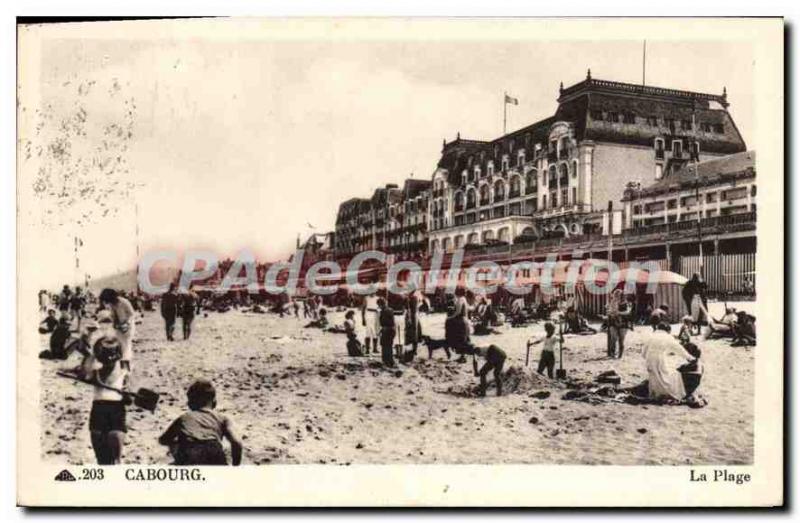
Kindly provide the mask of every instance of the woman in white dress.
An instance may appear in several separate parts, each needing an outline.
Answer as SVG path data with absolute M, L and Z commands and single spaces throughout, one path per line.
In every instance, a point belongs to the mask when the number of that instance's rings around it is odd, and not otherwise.
M 683 381 L 675 363 L 668 357 L 674 355 L 687 361 L 694 359 L 670 333 L 667 325 L 659 325 L 648 341 L 643 353 L 648 373 L 649 398 L 655 400 L 682 400 L 686 395 Z

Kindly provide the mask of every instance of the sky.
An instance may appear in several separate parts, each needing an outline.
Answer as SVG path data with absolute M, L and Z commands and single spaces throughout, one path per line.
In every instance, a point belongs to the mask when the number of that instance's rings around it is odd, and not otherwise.
M 73 31 L 62 28 L 56 37 L 42 31 L 21 38 L 19 52 L 38 66 L 37 74 L 20 74 L 21 138 L 46 143 L 59 133 L 59 118 L 85 106 L 88 135 L 75 138 L 72 155 L 90 154 L 108 122 L 128 122 L 131 136 L 113 145 L 123 167 L 106 179 L 136 186 L 120 195 L 108 194 L 115 212 L 78 224 L 69 210 L 54 224 L 39 225 L 40 214 L 57 208 L 48 198 L 30 199 L 30 184 L 43 160 L 21 161 L 18 182 L 21 218 L 42 234 L 34 252 L 52 262 L 52 279 L 65 281 L 74 276 L 73 237 L 82 238 L 80 271 L 98 277 L 135 265 L 137 208 L 140 252 L 156 248 L 210 248 L 226 256 L 248 247 L 264 260 L 286 259 L 299 235 L 333 230 L 338 203 L 352 197 L 369 197 L 376 187 L 412 177 L 430 179 L 445 138 L 492 139 L 502 134 L 503 91 L 519 99 L 519 106 L 509 106 L 509 131 L 553 115 L 560 81 L 567 86 L 583 80 L 589 67 L 594 78 L 636 83 L 642 80 L 642 40 L 534 40 L 473 37 L 469 39 L 427 38 L 402 39 L 395 32 L 384 39 L 277 37 L 267 31 L 246 31 L 237 39 L 223 20 L 206 26 L 202 34 L 158 30 L 134 30 L 132 21 Z M 753 60 L 749 43 L 728 41 L 653 41 L 647 43 L 646 84 L 719 94 L 726 86 L 731 113 L 746 142 L 754 131 L 752 90 Z M 33 133 L 36 109 L 55 115 L 38 136 Z M 89 95 L 78 89 L 92 82 Z M 133 106 L 129 122 L 124 112 Z M 76 206 L 100 204 L 80 201 Z

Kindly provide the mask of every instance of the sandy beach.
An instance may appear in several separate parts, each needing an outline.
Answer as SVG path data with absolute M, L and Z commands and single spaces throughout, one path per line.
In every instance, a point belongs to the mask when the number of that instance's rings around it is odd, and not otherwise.
M 157 312 L 146 313 L 137 328 L 133 384 L 163 393 L 155 414 L 130 407 L 123 463 L 164 464 L 172 462 L 166 448 L 157 444 L 157 437 L 185 408 L 185 390 L 195 378 L 209 378 L 218 388 L 218 409 L 232 418 L 245 443 L 244 464 L 387 464 L 472 463 L 664 465 L 752 464 L 753 458 L 754 348 L 730 347 L 726 340 L 699 341 L 706 367 L 701 392 L 710 403 L 704 408 L 616 403 L 593 404 L 563 399 L 567 386 L 534 374 L 540 348 L 534 348 L 530 368 L 524 369 L 526 339 L 543 335 L 542 323 L 524 328 L 501 327 L 499 334 L 472 338 L 477 345 L 496 344 L 508 352 L 506 394 L 498 398 L 492 385 L 483 399 L 470 393 L 477 382 L 470 365 L 447 361 L 443 351 L 436 351 L 431 361 L 424 346 L 413 364 L 393 370 L 383 368 L 377 355 L 367 358 L 348 358 L 343 335 L 302 328 L 307 320 L 233 310 L 223 314 L 211 312 L 196 319 L 191 340 L 166 342 L 161 318 Z M 94 463 L 87 425 L 91 401 L 90 387 L 56 377 L 56 370 L 76 366 L 80 358 L 75 354 L 66 362 L 41 360 L 42 407 L 42 452 L 45 460 L 77 464 Z M 622 377 L 622 386 L 635 385 L 647 377 L 641 350 L 652 329 L 639 326 L 628 335 L 624 359 L 610 360 L 605 357 L 605 334 L 565 337 L 564 366 L 572 379 L 590 381 L 601 372 L 613 369 Z M 434 338 L 443 338 L 444 314 L 422 315 L 423 330 Z M 342 323 L 343 312 L 330 314 L 334 324 Z M 723 304 L 714 303 L 710 311 L 717 317 Z M 746 310 L 752 304 L 732 304 Z

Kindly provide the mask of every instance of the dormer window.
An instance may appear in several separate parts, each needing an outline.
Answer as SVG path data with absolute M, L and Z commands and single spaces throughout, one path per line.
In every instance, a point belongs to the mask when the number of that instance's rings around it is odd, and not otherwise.
M 590 111 L 590 117 L 594 120 L 602 120 L 603 118 L 603 112 L 600 110 L 595 110 L 597 109 Z
M 625 112 L 623 116 L 623 122 L 627 124 L 634 124 L 635 122 L 635 114 L 630 112 Z
M 476 165 L 474 171 L 475 175 L 475 179 L 476 179 L 480 178 L 481 174 L 481 171 L 480 167 Z
M 711 126 L 709 123 L 705 122 L 704 121 L 701 125 L 703 132 L 710 133 L 711 131 Z
M 616 112 L 607 112 L 607 121 L 613 123 L 617 123 L 619 119 L 619 114 Z
M 509 168 L 509 159 L 507 155 L 505 155 L 502 160 L 502 169 L 504 172 L 508 170 Z
M 720 134 L 724 134 L 724 126 L 722 123 L 718 123 L 713 125 L 713 131 L 716 133 Z
M 681 122 L 681 129 L 685 131 L 691 131 L 692 129 L 692 125 L 691 120 L 686 119 L 682 119 Z
M 520 169 L 524 166 L 526 158 L 525 152 L 526 151 L 522 150 L 518 153 L 517 160 L 517 165 Z
M 487 166 L 487 173 L 489 177 L 494 176 L 494 165 L 493 161 L 490 161 Z
M 655 116 L 653 116 L 652 115 L 647 117 L 647 122 L 649 126 L 654 127 L 658 127 L 658 118 Z

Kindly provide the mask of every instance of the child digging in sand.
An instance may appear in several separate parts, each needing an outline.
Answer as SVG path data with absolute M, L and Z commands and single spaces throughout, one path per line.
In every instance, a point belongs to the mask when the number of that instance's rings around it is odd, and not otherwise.
M 478 391 L 478 396 L 486 396 L 487 382 L 486 376 L 489 371 L 493 371 L 498 396 L 502 396 L 502 370 L 507 358 L 506 353 L 496 345 L 490 345 L 487 347 L 469 347 L 465 353 L 472 353 L 473 357 L 473 367 L 475 375 L 480 377 L 480 385 Z M 487 361 L 479 370 L 476 356 L 482 357 Z
M 232 463 L 235 467 L 241 464 L 243 444 L 233 430 L 231 420 L 226 416 L 213 411 L 216 406 L 216 392 L 212 383 L 202 379 L 194 382 L 187 391 L 188 405 L 190 410 L 176 419 L 159 438 L 159 443 L 169 447 L 175 459 L 175 465 L 228 465 L 222 445 L 222 438 L 227 438 L 231 446 Z

